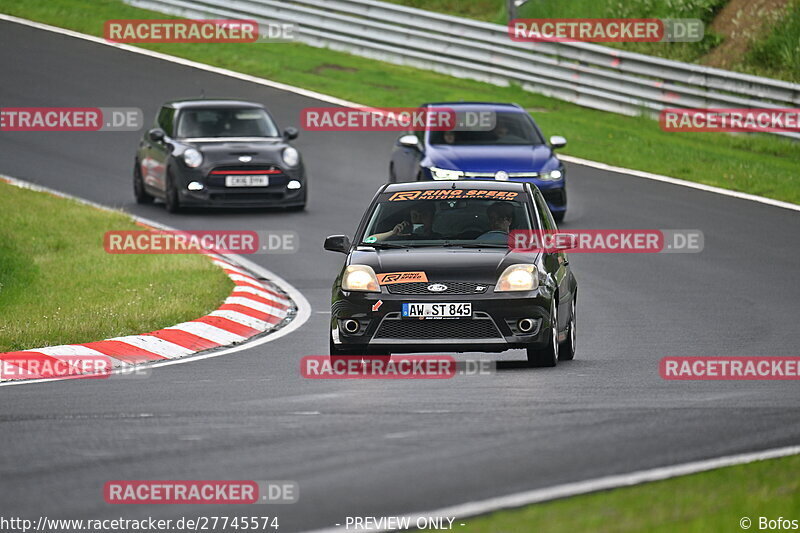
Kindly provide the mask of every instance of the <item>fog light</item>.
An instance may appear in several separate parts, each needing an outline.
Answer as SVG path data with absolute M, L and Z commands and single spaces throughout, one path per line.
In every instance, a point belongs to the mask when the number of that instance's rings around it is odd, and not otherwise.
M 196 181 L 192 181 L 187 185 L 188 190 L 193 191 L 198 191 L 203 190 L 204 187 L 202 183 Z
M 360 326 L 359 321 L 352 319 L 348 319 L 343 322 L 343 327 L 346 332 L 351 334 L 355 334 L 359 330 Z
M 302 187 L 301 183 L 297 180 L 292 180 L 288 182 L 287 188 L 290 190 L 296 190 L 301 188 Z

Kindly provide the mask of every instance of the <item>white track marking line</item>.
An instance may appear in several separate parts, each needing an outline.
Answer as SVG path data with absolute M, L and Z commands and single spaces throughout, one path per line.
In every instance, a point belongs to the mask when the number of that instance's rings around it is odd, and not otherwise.
M 124 44 L 108 42 L 101 38 L 5 14 L 0 14 L 0 20 L 11 22 L 80 39 L 134 53 L 190 67 L 289 92 L 320 101 L 349 108 L 370 108 L 368 106 L 305 89 L 201 63 Z M 560 159 L 572 163 L 615 172 L 692 188 L 722 195 L 792 210 L 800 211 L 800 205 L 745 193 L 738 192 L 647 172 L 613 166 L 576 157 L 559 154 Z
M 552 487 L 521 492 L 489 499 L 461 504 L 425 512 L 406 515 L 413 525 L 418 517 L 443 516 L 455 516 L 457 520 L 505 509 L 510 509 L 543 502 L 606 490 L 625 487 L 708 471 L 715 469 L 800 454 L 800 446 L 790 446 L 765 451 L 746 453 L 644 470 L 618 475 L 614 475 L 583 481 L 558 485 Z M 308 533 L 331 533 L 345 531 L 344 527 L 313 530 Z M 394 531 L 394 529 L 375 529 L 371 531 Z

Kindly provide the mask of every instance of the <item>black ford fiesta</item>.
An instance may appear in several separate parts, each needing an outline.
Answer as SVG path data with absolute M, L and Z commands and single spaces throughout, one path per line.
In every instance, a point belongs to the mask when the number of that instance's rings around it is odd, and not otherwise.
M 556 230 L 555 222 L 540 191 L 529 183 L 464 180 L 459 181 L 388 184 L 379 190 L 362 219 L 353 242 L 345 235 L 329 236 L 324 249 L 348 254 L 345 263 L 333 286 L 330 331 L 330 355 L 387 355 L 394 353 L 445 351 L 460 352 L 473 351 L 498 352 L 510 349 L 526 349 L 529 362 L 535 366 L 555 366 L 559 360 L 571 360 L 575 354 L 577 284 L 564 251 L 527 253 L 509 248 L 509 234 L 513 231 Z
M 307 197 L 307 181 L 300 153 L 288 142 L 298 136 L 296 128 L 287 128 L 282 134 L 264 106 L 257 103 L 235 100 L 183 100 L 164 103 L 157 116 L 154 127 L 145 133 L 137 150 L 134 169 L 134 192 L 137 203 L 149 203 L 158 198 L 164 201 L 168 211 L 175 212 L 185 206 L 253 207 L 280 207 L 304 209 Z

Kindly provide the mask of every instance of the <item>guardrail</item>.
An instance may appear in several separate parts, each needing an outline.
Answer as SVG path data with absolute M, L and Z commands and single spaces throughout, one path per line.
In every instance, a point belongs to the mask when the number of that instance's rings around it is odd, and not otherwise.
M 248 18 L 257 20 L 293 22 L 299 26 L 298 40 L 314 46 L 330 48 L 397 64 L 401 64 L 504 86 L 517 83 L 527 90 L 588 107 L 629 115 L 647 114 L 654 117 L 662 108 L 800 108 L 800 84 L 749 75 L 628 52 L 588 43 L 514 42 L 509 38 L 506 26 L 455 17 L 373 0 L 125 0 L 131 5 L 184 17 Z M 781 132 L 777 135 L 800 139 L 800 133 Z

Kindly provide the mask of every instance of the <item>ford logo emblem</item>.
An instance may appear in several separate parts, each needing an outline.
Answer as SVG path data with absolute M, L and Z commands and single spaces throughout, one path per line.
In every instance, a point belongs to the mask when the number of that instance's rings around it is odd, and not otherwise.
M 432 292 L 442 292 L 447 290 L 447 285 L 436 283 L 438 284 L 432 284 L 427 286 L 427 289 Z

